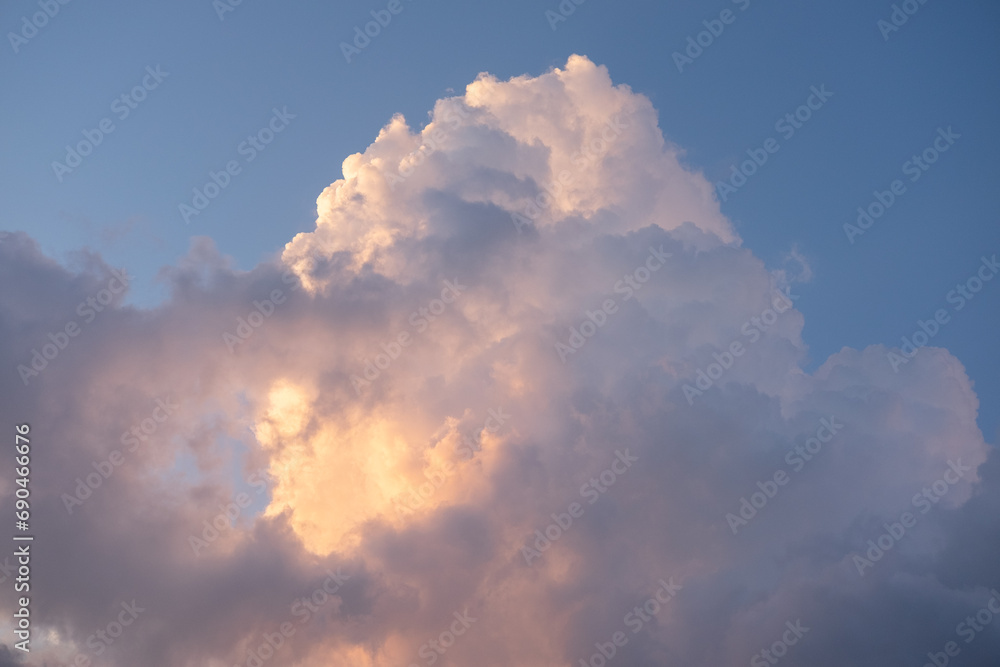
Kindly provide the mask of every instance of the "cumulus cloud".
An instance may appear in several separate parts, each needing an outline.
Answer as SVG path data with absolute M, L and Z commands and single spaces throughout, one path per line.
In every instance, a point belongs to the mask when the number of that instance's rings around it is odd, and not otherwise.
M 583 56 L 572 56 L 563 68 L 502 82 L 484 73 L 462 95 L 438 101 L 421 130 L 397 115 L 318 198 L 316 230 L 294 237 L 275 260 L 242 273 L 206 239 L 195 240 L 186 258 L 160 272 L 171 298 L 153 310 L 123 307 L 117 294 L 88 321 L 77 309 L 106 289 L 114 275 L 99 257 L 83 255 L 69 268 L 53 262 L 23 233 L 0 239 L 0 318 L 4 423 L 32 423 L 37 534 L 34 606 L 37 648 L 27 664 L 68 663 L 79 653 L 116 665 L 246 665 L 251 651 L 281 639 L 266 665 L 578 665 L 624 632 L 614 662 L 633 666 L 746 664 L 797 621 L 808 628 L 784 661 L 811 666 L 914 663 L 952 638 L 951 628 L 983 603 L 1000 576 L 978 539 L 996 543 L 997 457 L 976 426 L 978 401 L 963 366 L 944 349 L 925 348 L 895 374 L 880 345 L 833 354 L 814 374 L 801 370 L 806 353 L 794 279 L 754 257 L 719 210 L 710 182 L 682 164 L 682 149 L 664 140 L 653 105 Z M 908 510 L 917 523 L 859 574 L 858 557 Z M 17 372 L 72 320 L 81 330 L 34 375 Z M 145 610 L 111 643 L 94 637 L 117 618 L 124 602 Z M 665 582 L 681 587 L 669 601 L 638 612 Z M 968 648 L 986 655 L 1000 646 L 995 627 Z M 3 475 L 4 512 L 13 508 L 12 474 Z M 125 459 L 102 474 L 114 449 Z

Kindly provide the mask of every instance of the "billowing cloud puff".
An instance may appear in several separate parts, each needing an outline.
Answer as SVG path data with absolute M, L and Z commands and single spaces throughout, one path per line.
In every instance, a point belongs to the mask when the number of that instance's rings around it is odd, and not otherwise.
M 653 106 L 582 56 L 572 56 L 564 68 L 502 82 L 483 74 L 459 96 L 439 101 L 420 132 L 397 115 L 319 198 L 317 228 L 292 240 L 277 260 L 240 273 L 203 238 L 177 266 L 162 270 L 172 297 L 153 311 L 121 307 L 111 269 L 90 255 L 69 270 L 44 257 L 23 233 L 0 240 L 0 317 L 4 424 L 31 422 L 37 538 L 33 591 L 36 650 L 25 664 L 70 663 L 78 653 L 116 665 L 453 665 L 502 666 L 770 664 L 761 650 L 797 666 L 915 664 L 954 639 L 954 626 L 983 607 L 996 586 L 998 463 L 975 423 L 979 403 L 962 365 L 945 350 L 926 347 L 895 373 L 882 346 L 841 351 L 807 374 L 796 285 L 743 248 L 703 176 L 682 166 L 680 149 L 663 141 Z M 969 663 L 1000 648 L 993 625 L 961 647 Z M 13 511 L 12 473 L 3 475 L 4 511 Z M 61 339 L 71 320 L 81 331 Z
M 716 206 L 712 187 L 701 176 L 684 169 L 677 160 L 681 149 L 666 144 L 656 124 L 656 114 L 648 99 L 631 92 L 627 86 L 613 86 L 606 70 L 581 56 L 572 56 L 565 67 L 535 78 L 524 76 L 503 83 L 484 73 L 468 87 L 465 96 L 439 101 L 422 131 L 412 132 L 401 115 L 393 118 L 366 152 L 348 157 L 343 164 L 344 178 L 329 186 L 318 200 L 317 231 L 296 237 L 282 255 L 311 284 L 325 275 L 316 264 L 347 252 L 352 270 L 369 261 L 383 275 L 407 279 L 415 258 L 401 259 L 391 249 L 400 240 L 426 244 L 437 239 L 487 234 L 501 219 L 521 231 L 542 230 L 567 238 L 576 247 L 602 235 L 629 233 L 654 224 L 669 231 L 697 218 L 696 226 L 725 242 L 734 242 L 735 234 Z M 455 215 L 442 215 L 445 206 Z

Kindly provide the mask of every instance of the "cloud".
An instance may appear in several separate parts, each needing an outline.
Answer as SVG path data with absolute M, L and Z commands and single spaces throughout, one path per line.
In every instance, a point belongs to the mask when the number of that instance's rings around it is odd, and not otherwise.
M 572 56 L 564 68 L 502 82 L 483 74 L 462 95 L 438 101 L 425 128 L 415 132 L 397 115 L 319 198 L 316 230 L 296 236 L 274 260 L 242 273 L 206 239 L 195 239 L 186 258 L 160 272 L 172 295 L 151 311 L 122 307 L 119 296 L 86 323 L 76 308 L 103 290 L 113 275 L 98 257 L 84 256 L 69 270 L 46 258 L 24 233 L 0 239 L 0 329 L 4 423 L 32 423 L 37 552 L 34 661 L 70 661 L 97 630 L 114 622 L 123 601 L 148 609 L 101 656 L 107 665 L 242 665 L 287 623 L 292 629 L 267 664 L 328 665 L 578 665 L 620 630 L 628 641 L 615 649 L 618 665 L 742 665 L 781 638 L 788 621 L 810 629 L 788 652 L 787 664 L 862 665 L 918 661 L 1000 582 L 976 542 L 997 496 L 996 456 L 976 426 L 978 401 L 963 367 L 947 350 L 927 348 L 894 374 L 881 346 L 840 351 L 809 375 L 795 287 L 742 246 L 702 175 L 683 166 L 681 149 L 664 141 L 653 106 L 584 57 Z M 907 510 L 919 521 L 861 576 L 854 558 Z M 82 329 L 26 386 L 16 370 L 72 320 Z M 116 448 L 125 458 L 70 514 L 66 501 Z M 959 461 L 968 468 L 923 515 L 912 500 Z M 633 633 L 637 612 L 670 577 L 683 588 Z M 151 434 L 142 429 L 160 399 L 178 406 Z M 240 506 L 199 554 L 189 542 Z M 267 491 L 257 495 L 249 475 L 267 469 Z M 997 649 L 996 629 L 976 640 L 976 650 Z M 146 436 L 132 452 L 123 444 L 134 427 Z M 338 570 L 346 578 L 334 594 L 323 585 Z M 1 486 L 5 511 L 13 508 L 12 485 Z M 624 472 L 616 456 L 625 450 L 636 461 Z

